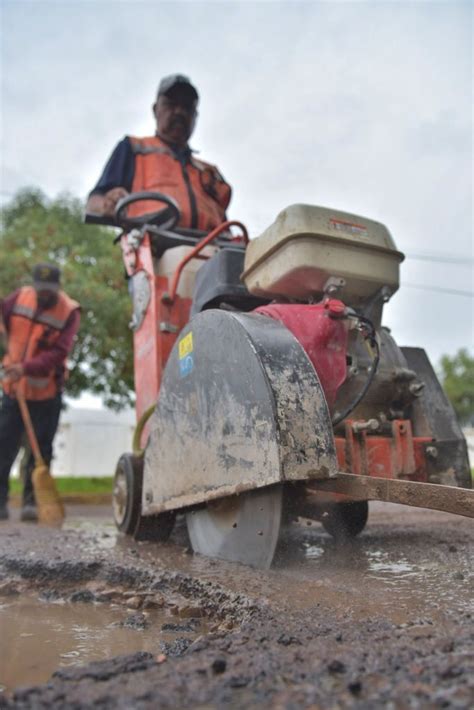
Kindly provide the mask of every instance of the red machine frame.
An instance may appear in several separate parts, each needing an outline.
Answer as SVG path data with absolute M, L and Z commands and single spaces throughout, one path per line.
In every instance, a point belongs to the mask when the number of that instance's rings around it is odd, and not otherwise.
M 241 235 L 232 239 L 248 244 L 248 234 L 244 225 L 237 221 L 225 221 L 201 240 L 192 249 L 179 263 L 171 279 L 155 274 L 150 236 L 146 231 L 137 249 L 130 252 L 126 234 L 122 236 L 122 247 L 127 267 L 133 266 L 133 273 L 145 272 L 150 286 L 150 300 L 141 327 L 134 332 L 134 365 L 137 421 L 141 420 L 152 406 L 156 405 L 164 368 L 179 333 L 189 320 L 192 302 L 190 298 L 182 298 L 177 292 L 180 278 L 184 268 L 188 262 L 195 258 L 206 260 L 210 258 L 201 253 L 204 248 L 210 244 L 220 235 L 233 227 L 240 227 Z M 148 433 L 145 427 L 141 436 L 142 446 L 146 441 Z

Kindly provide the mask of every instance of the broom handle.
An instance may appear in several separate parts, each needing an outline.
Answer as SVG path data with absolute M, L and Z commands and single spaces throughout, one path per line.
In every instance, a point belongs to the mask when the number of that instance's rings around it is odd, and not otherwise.
M 45 463 L 41 454 L 37 438 L 35 433 L 30 414 L 26 401 L 22 392 L 18 388 L 16 395 L 25 428 L 29 442 L 31 448 L 34 456 L 36 466 L 43 465 Z

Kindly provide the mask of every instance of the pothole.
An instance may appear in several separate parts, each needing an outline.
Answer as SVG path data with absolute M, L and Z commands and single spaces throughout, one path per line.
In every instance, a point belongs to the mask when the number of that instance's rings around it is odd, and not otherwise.
M 176 607 L 149 608 L 138 611 L 127 607 L 126 599 L 123 605 L 72 601 L 53 595 L 48 600 L 30 592 L 2 599 L 0 606 L 0 689 L 7 694 L 17 687 L 45 683 L 55 671 L 140 651 L 148 652 L 159 661 L 168 656 L 182 655 L 197 638 L 207 634 L 211 625 L 208 619 L 173 615 Z M 133 607 L 137 602 L 131 596 Z

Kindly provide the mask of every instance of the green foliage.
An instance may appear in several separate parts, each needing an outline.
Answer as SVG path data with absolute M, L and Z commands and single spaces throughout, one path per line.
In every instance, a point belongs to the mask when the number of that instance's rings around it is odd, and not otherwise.
M 474 424 L 474 357 L 470 356 L 466 349 L 460 349 L 454 357 L 443 356 L 441 360 L 441 383 L 456 412 L 458 418 L 461 424 Z
M 54 477 L 58 492 L 62 495 L 92 495 L 111 494 L 113 487 L 113 477 Z M 23 485 L 19 479 L 14 478 L 10 480 L 10 493 L 13 495 L 20 495 L 23 489 Z
M 128 325 L 131 315 L 131 305 L 125 281 L 120 249 L 113 245 L 114 231 L 103 227 L 83 224 L 83 204 L 67 194 L 50 201 L 37 189 L 29 188 L 18 192 L 14 199 L 1 212 L 0 239 L 0 299 L 19 287 L 31 282 L 32 265 L 42 261 L 56 263 L 61 267 L 64 290 L 81 304 L 81 325 L 76 344 L 68 362 L 70 374 L 66 387 L 68 395 L 76 397 L 86 390 L 102 396 L 104 404 L 117 410 L 131 402 L 133 386 L 133 369 L 132 338 Z

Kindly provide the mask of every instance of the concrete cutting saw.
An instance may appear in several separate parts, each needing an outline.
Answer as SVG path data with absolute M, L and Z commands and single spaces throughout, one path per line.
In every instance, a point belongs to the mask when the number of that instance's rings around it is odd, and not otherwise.
M 115 224 L 124 228 L 119 238 L 133 302 L 134 361 L 137 419 L 133 453 L 123 454 L 117 465 L 113 498 L 114 519 L 119 530 L 138 539 L 166 540 L 171 533 L 177 514 L 184 514 L 193 550 L 202 554 L 261 567 L 270 567 L 282 527 L 301 517 L 320 521 L 328 533 L 339 540 L 357 535 L 366 527 L 369 500 L 383 500 L 474 516 L 474 498 L 465 439 L 424 350 L 399 347 L 382 321 L 383 307 L 399 288 L 399 269 L 403 258 L 386 227 L 372 220 L 328 208 L 298 204 L 287 207 L 261 235 L 249 241 L 246 228 L 240 222 L 226 222 L 207 234 L 177 227 L 180 208 L 167 195 L 146 192 L 127 196 L 117 206 Z M 126 208 L 142 200 L 155 200 L 159 209 L 153 213 L 129 218 Z

